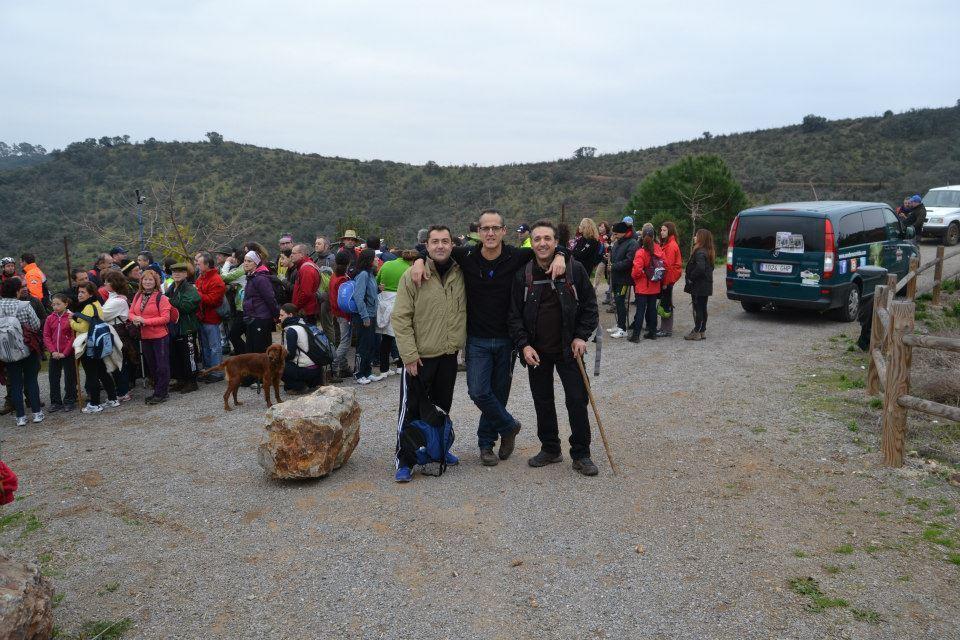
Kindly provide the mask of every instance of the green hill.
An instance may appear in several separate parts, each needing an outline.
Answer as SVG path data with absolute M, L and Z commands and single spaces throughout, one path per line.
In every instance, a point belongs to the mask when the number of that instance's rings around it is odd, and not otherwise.
M 176 210 L 188 236 L 202 240 L 203 231 L 238 214 L 237 241 L 256 239 L 273 249 L 280 231 L 290 231 L 299 239 L 311 240 L 317 231 L 334 235 L 347 225 L 384 235 L 392 245 L 411 245 L 417 228 L 442 220 L 459 231 L 486 205 L 503 209 L 510 224 L 544 215 L 578 221 L 581 216 L 615 219 L 642 177 L 689 154 L 714 153 L 725 160 L 754 203 L 799 199 L 834 198 L 898 202 L 904 195 L 960 180 L 960 106 L 836 121 L 808 116 L 802 124 L 741 134 L 709 136 L 648 149 L 549 162 L 486 167 L 414 165 L 385 161 L 362 161 L 223 142 L 217 133 L 206 142 L 147 142 L 131 144 L 126 136 L 74 143 L 34 166 L 0 170 L 0 207 L 7 225 L 0 243 L 0 255 L 14 255 L 29 249 L 37 252 L 48 273 L 63 274 L 63 236 L 70 237 L 73 261 L 84 265 L 118 238 L 135 245 L 134 188 L 143 189 L 148 194 L 147 219 Z M 75 224 L 79 219 L 103 228 L 106 236 Z M 644 219 L 664 211 L 641 211 Z

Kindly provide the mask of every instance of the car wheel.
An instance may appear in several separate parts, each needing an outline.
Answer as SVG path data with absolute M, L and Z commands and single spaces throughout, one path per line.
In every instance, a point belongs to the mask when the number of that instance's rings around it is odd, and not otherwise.
M 859 284 L 853 284 L 848 291 L 844 303 L 840 308 L 836 310 L 836 319 L 842 322 L 850 322 L 857 319 L 859 311 L 861 298 Z
M 960 223 L 956 222 L 952 222 L 949 226 L 943 237 L 943 243 L 947 246 L 953 246 L 960 242 Z
M 744 311 L 748 313 L 760 313 L 763 308 L 763 303 L 758 303 L 760 302 L 742 300 L 741 305 Z

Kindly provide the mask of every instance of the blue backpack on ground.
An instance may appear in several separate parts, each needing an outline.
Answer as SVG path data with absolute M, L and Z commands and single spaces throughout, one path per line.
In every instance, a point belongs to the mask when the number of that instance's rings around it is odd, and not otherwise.
M 455 440 L 455 435 L 452 423 L 446 412 L 432 403 L 425 391 L 421 394 L 420 409 L 420 418 L 413 420 L 402 426 L 398 440 L 398 458 L 400 465 L 412 468 L 418 465 L 422 467 L 425 475 L 441 476 L 447 468 L 446 459 Z M 428 472 L 426 467 L 436 465 L 437 472 Z M 421 384 L 417 378 L 413 376 L 414 384 Z
M 74 315 L 88 322 L 89 326 L 87 335 L 85 356 L 97 359 L 102 359 L 111 355 L 113 351 L 113 340 L 109 325 L 103 322 L 95 307 L 93 307 L 95 316 L 91 317 L 78 313 Z
M 350 278 L 341 284 L 337 292 L 337 305 L 341 311 L 355 314 L 360 312 L 353 297 L 355 286 L 355 281 Z

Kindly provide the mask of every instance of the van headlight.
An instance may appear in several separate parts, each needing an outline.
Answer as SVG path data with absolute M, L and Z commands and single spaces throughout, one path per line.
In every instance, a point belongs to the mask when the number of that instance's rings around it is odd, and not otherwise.
M 941 217 L 934 217 L 929 219 L 930 224 L 942 224 L 943 222 L 943 218 Z

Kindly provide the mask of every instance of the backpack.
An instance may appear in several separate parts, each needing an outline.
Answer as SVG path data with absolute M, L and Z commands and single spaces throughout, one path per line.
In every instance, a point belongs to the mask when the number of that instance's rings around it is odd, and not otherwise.
M 306 330 L 308 349 L 306 354 L 315 365 L 320 366 L 327 366 L 333 363 L 335 351 L 326 335 L 321 328 L 313 324 L 300 322 Z
M 432 403 L 419 377 L 405 376 L 408 384 L 421 384 L 420 418 L 403 425 L 398 436 L 398 451 L 397 456 L 400 464 L 411 468 L 415 466 L 438 465 L 436 474 L 422 470 L 427 475 L 441 476 L 447 468 L 446 457 L 456 439 L 452 423 L 446 412 Z
M 337 301 L 339 309 L 343 312 L 355 314 L 360 312 L 353 296 L 355 288 L 355 280 L 349 279 L 340 284 L 337 294 Z
M 90 317 L 80 313 L 74 314 L 75 316 L 88 322 L 89 326 L 87 335 L 85 356 L 93 358 L 101 359 L 111 355 L 113 351 L 113 340 L 109 325 L 108 325 L 101 320 L 99 313 L 94 306 L 94 316 Z
M 231 307 L 228 293 L 226 291 L 220 304 L 216 310 L 217 315 L 222 319 L 220 320 L 225 320 L 229 318 L 231 314 Z
M 329 286 L 333 271 L 327 266 L 320 266 L 312 261 L 308 261 L 304 264 L 308 264 L 319 271 L 319 285 L 315 295 L 318 306 L 322 305 L 327 301 L 329 294 Z
M 288 303 L 292 301 L 292 287 L 290 283 L 280 278 L 274 274 L 269 274 L 267 277 L 273 289 L 275 299 L 278 305 L 279 306 Z
M 527 262 L 525 269 L 525 279 L 526 283 L 524 293 L 524 302 L 526 302 L 534 285 L 549 284 L 555 286 L 556 280 L 549 279 L 533 281 L 533 260 Z M 572 277 L 564 276 L 560 281 L 574 300 L 578 302 L 578 294 L 576 289 L 572 283 Z
M 649 252 L 651 260 L 649 265 L 644 268 L 644 273 L 647 279 L 652 282 L 657 282 L 662 281 L 666 271 L 664 260 L 656 255 L 652 252 Z
M 20 322 L 17 318 L 9 316 L 0 316 L 0 361 L 7 363 L 17 362 L 29 356 L 30 352 L 24 339 L 23 330 Z

